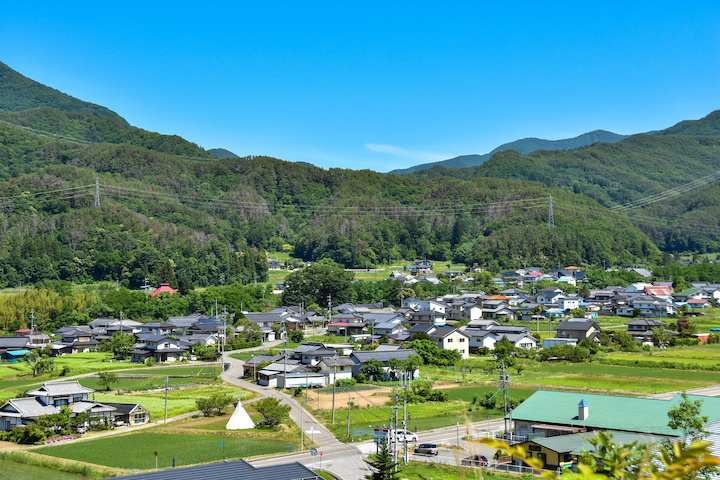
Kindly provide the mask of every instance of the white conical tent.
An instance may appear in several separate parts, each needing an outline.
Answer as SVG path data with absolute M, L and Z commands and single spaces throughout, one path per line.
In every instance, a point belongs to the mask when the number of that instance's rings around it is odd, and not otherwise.
M 226 425 L 226 429 L 231 430 L 237 430 L 254 428 L 255 424 L 240 402 L 238 401 L 237 405 L 233 413 L 228 421 Z

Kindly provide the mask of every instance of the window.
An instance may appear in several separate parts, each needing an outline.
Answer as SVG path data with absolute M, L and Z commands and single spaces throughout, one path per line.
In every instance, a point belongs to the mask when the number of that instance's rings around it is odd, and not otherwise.
M 462 336 L 459 340 L 460 343 L 464 343 L 465 342 L 465 338 L 462 338 Z
M 448 338 L 447 341 L 447 343 L 452 343 L 453 341 L 453 339 L 452 338 Z

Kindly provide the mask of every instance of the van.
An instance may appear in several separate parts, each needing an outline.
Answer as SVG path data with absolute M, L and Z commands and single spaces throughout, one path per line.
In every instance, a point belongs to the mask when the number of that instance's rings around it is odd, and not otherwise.
M 418 446 L 414 449 L 414 453 L 418 454 L 429 455 L 439 455 L 439 450 L 437 444 L 423 443 Z

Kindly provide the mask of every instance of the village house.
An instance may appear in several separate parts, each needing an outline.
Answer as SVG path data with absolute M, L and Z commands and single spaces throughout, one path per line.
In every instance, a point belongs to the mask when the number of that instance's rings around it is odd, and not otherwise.
M 590 320 L 583 318 L 573 318 L 560 322 L 555 328 L 557 338 L 564 339 L 572 338 L 579 342 L 586 339 L 599 341 L 600 330 L 598 322 L 594 320 Z
M 465 359 L 469 358 L 469 336 L 464 332 L 453 327 L 443 326 L 445 327 L 439 327 L 430 332 L 429 335 L 430 339 L 442 350 L 454 350 L 459 352 L 464 360 Z

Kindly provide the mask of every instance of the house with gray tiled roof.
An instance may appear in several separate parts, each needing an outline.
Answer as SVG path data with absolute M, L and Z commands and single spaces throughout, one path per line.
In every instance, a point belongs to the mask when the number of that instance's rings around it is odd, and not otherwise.
M 410 358 L 410 356 L 417 356 L 417 353 L 412 349 L 398 349 L 394 350 L 384 350 L 380 351 L 376 350 L 362 351 L 353 352 L 350 356 L 350 359 L 354 362 L 354 366 L 352 367 L 353 377 L 355 377 L 360 374 L 360 367 L 365 364 L 371 359 L 377 360 L 383 363 L 383 364 L 387 372 L 388 361 L 394 358 L 400 360 L 406 360 Z
M 464 360 L 469 358 L 469 352 L 470 348 L 469 343 L 469 336 L 464 332 L 453 327 L 443 326 L 437 328 L 430 333 L 429 334 L 430 339 L 442 350 L 454 350 L 459 352 Z
M 599 323 L 594 320 L 590 320 L 582 318 L 572 318 L 567 320 L 560 322 L 555 328 L 557 338 L 574 339 L 578 342 L 587 339 L 599 341 L 600 330 Z
M 268 466 L 256 467 L 244 460 L 238 460 L 176 468 L 170 470 L 145 472 L 116 478 L 126 480 L 171 480 L 221 479 L 226 480 L 234 479 L 251 480 L 322 480 L 323 478 L 301 463 L 297 462 Z
M 94 392 L 94 390 L 83 386 L 76 379 L 75 381 L 55 382 L 45 382 L 41 387 L 26 392 L 27 395 L 37 398 L 42 404 L 60 407 L 88 399 L 88 395 Z
M 29 397 L 11 399 L 0 407 L 0 431 L 6 431 L 18 426 L 28 425 L 41 416 L 59 413 L 63 407 L 69 407 L 71 411 L 71 416 L 74 417 L 81 413 L 87 414 L 94 422 L 106 419 L 109 421 L 114 420 L 117 411 L 116 407 L 91 400 L 87 398 L 94 390 L 83 386 L 77 381 L 65 381 L 63 382 L 45 382 L 41 387 L 25 392 Z M 150 421 L 148 415 L 145 421 Z

